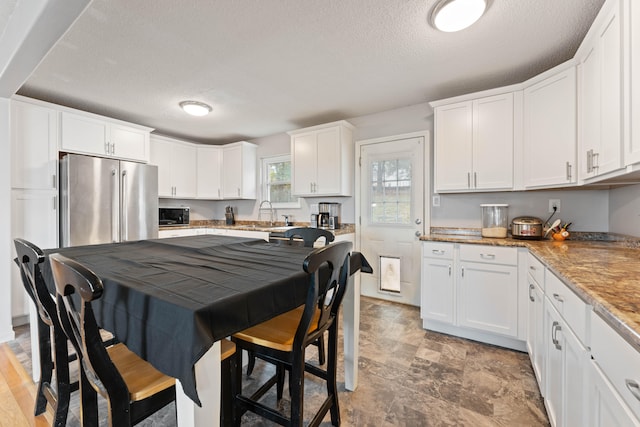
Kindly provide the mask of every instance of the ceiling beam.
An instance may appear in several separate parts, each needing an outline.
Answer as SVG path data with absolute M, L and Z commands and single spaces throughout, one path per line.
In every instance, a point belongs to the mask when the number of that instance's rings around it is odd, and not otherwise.
M 92 0 L 17 0 L 4 28 L 0 28 L 0 97 L 7 98 L 14 95 L 35 69 L 47 53 L 80 15 Z

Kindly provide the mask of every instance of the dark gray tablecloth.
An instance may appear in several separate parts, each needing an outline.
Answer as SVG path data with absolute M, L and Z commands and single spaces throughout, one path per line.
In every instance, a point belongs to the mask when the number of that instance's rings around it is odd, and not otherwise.
M 195 236 L 47 250 L 45 254 L 60 253 L 83 264 L 95 272 L 104 282 L 104 295 L 93 304 L 99 324 L 111 332 L 134 352 L 152 364 L 162 372 L 181 381 L 185 394 L 199 404 L 193 366 L 214 342 L 303 304 L 306 296 L 307 276 L 302 269 L 302 262 L 312 248 L 267 243 L 263 240 L 221 236 Z M 359 253 L 353 253 L 351 265 L 352 273 L 359 270 L 370 271 L 370 267 Z M 48 261 L 43 266 L 43 275 L 50 290 L 56 291 Z

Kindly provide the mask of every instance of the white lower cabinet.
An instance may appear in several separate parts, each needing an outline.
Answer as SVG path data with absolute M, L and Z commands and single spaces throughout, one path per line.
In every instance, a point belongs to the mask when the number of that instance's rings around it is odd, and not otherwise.
M 525 313 L 519 313 L 519 290 L 517 249 L 485 245 L 426 242 L 423 246 L 422 274 L 421 313 L 425 329 L 433 330 L 519 350 L 525 350 L 523 338 L 518 335 L 519 315 L 524 317 Z
M 447 243 L 425 243 L 423 246 L 422 275 L 421 310 L 421 315 L 423 319 L 430 319 L 450 324 L 454 323 L 454 295 L 453 257 L 454 245 Z
M 535 376 L 541 390 L 544 390 L 545 380 L 545 358 L 546 353 L 544 337 L 544 282 L 543 277 L 540 284 L 535 278 L 535 274 L 531 274 L 533 269 L 543 269 L 542 265 L 529 254 L 529 261 L 528 265 L 529 269 L 529 273 L 527 273 L 528 297 L 528 317 L 527 340 L 527 350 L 529 354 Z
M 640 425 L 640 353 L 611 328 L 599 315 L 592 313 L 591 317 L 592 333 L 591 337 L 592 357 L 591 376 L 593 377 L 591 385 L 592 401 L 590 417 L 598 422 L 593 424 L 598 426 L 631 425 L 635 426 Z

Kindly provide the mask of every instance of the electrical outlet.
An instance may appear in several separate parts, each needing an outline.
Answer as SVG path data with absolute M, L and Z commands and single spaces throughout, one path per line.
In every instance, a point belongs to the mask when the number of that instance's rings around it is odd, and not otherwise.
M 549 207 L 548 211 L 549 213 L 553 213 L 554 211 L 554 207 L 556 208 L 556 212 L 559 212 L 561 208 L 561 204 L 560 199 L 549 199 Z
M 434 195 L 432 198 L 432 206 L 435 207 L 439 207 L 440 205 L 440 196 L 438 195 Z

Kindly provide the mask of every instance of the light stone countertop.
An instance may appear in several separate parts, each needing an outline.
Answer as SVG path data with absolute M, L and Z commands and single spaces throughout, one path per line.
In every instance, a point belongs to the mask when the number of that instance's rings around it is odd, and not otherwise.
M 226 225 L 225 220 L 192 220 L 189 225 L 160 226 L 159 230 L 192 229 L 208 228 L 227 229 L 231 229 L 245 231 L 256 231 L 278 233 L 283 233 L 284 229 L 279 228 L 286 225 L 282 222 L 275 222 L 273 226 L 266 221 L 238 221 L 233 225 Z M 328 230 L 337 235 L 351 234 L 355 232 L 355 224 L 341 224 L 340 229 Z M 310 223 L 294 223 L 294 227 L 309 227 Z
M 515 247 L 525 247 L 583 300 L 593 306 L 593 310 L 640 352 L 640 248 L 638 239 L 621 237 L 617 240 L 568 240 L 560 242 L 551 240 L 528 240 L 484 238 L 478 235 L 459 233 L 445 234 L 437 233 L 433 233 L 420 237 L 424 241 L 433 241 Z

